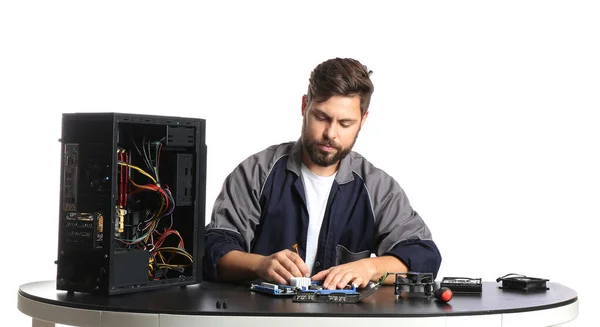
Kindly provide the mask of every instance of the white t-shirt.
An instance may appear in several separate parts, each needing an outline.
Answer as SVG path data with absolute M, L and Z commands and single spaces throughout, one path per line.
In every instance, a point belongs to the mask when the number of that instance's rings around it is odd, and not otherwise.
M 302 164 L 301 170 L 303 183 L 304 185 L 307 205 L 309 216 L 309 225 L 307 234 L 306 253 L 305 263 L 306 263 L 310 273 L 312 271 L 316 256 L 320 231 L 323 220 L 330 191 L 337 172 L 330 176 L 323 177 L 315 174 Z

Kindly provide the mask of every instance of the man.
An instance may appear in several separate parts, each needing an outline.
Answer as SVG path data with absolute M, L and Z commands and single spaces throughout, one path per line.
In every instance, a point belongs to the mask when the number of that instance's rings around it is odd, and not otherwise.
M 330 289 L 342 288 L 350 283 L 363 288 L 371 281 L 376 281 L 387 272 L 429 272 L 437 275 L 442 259 L 428 228 L 419 215 L 412 208 L 405 193 L 394 179 L 351 150 L 367 118 L 370 99 L 374 89 L 368 69 L 356 60 L 335 58 L 321 63 L 310 74 L 308 93 L 302 97 L 302 131 L 299 141 L 272 146 L 247 158 L 228 176 L 214 206 L 211 222 L 206 231 L 204 267 L 205 279 L 237 282 L 257 279 L 287 285 L 292 277 L 307 277 L 323 282 L 324 287 Z M 394 282 L 392 275 L 385 283 Z

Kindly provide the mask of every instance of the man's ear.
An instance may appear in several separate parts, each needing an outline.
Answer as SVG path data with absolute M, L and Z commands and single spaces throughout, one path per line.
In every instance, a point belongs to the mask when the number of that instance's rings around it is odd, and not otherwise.
M 362 128 L 368 116 L 369 112 L 368 109 L 363 115 L 361 119 L 361 123 L 360 127 Z
M 308 100 L 307 95 L 303 95 L 302 98 L 302 102 L 301 111 L 303 117 L 308 106 Z

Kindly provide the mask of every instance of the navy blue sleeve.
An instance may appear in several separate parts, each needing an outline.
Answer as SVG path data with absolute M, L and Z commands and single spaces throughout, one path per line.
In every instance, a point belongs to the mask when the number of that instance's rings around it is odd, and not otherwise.
M 407 265 L 409 271 L 414 272 L 429 273 L 433 273 L 434 280 L 436 278 L 442 261 L 441 255 L 435 243 L 431 240 L 410 239 L 410 240 L 402 241 L 395 245 L 390 251 L 385 254 L 394 256 Z
M 209 281 L 219 281 L 217 270 L 217 264 L 220 259 L 229 252 L 233 250 L 245 251 L 242 245 L 244 242 L 240 235 L 240 234 L 230 231 L 221 229 L 222 230 L 211 230 L 206 232 L 205 239 L 205 251 L 203 261 L 203 279 Z

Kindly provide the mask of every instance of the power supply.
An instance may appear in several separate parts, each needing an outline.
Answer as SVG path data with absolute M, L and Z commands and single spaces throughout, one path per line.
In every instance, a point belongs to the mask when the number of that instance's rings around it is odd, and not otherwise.
M 60 195 L 57 276 L 56 284 L 58 290 L 109 295 L 200 283 L 202 279 L 202 260 L 204 249 L 206 166 L 205 119 L 114 113 L 64 113 L 62 117 Z

